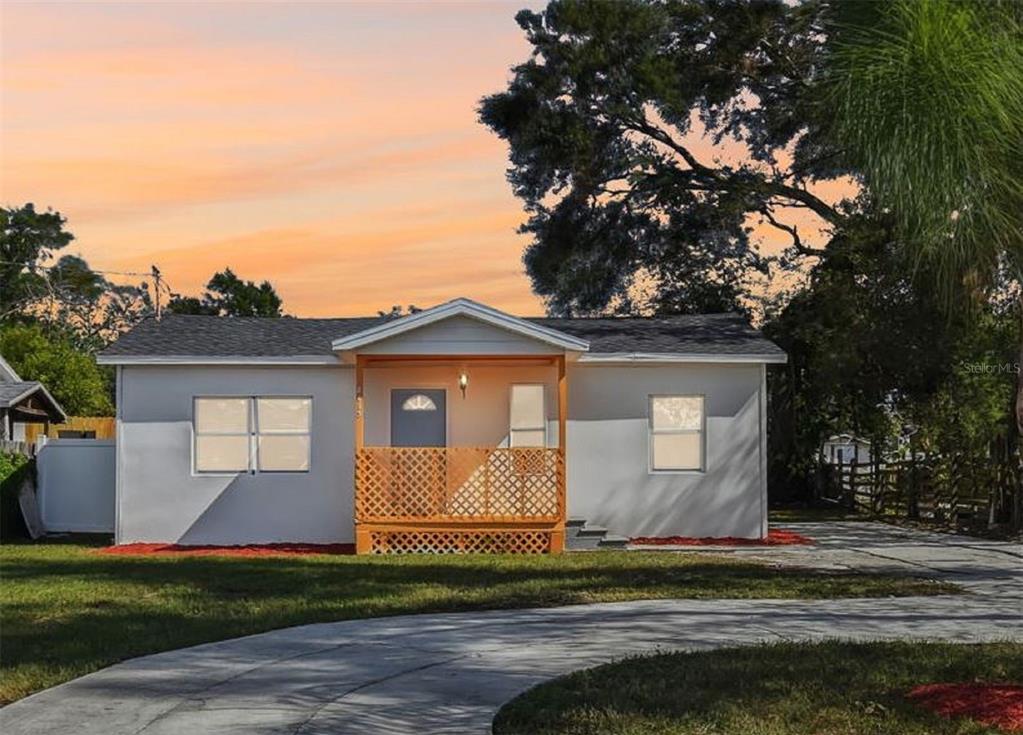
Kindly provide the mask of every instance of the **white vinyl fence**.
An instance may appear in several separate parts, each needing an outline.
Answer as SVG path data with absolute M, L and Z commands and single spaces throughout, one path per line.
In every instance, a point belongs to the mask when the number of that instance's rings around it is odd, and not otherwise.
M 37 451 L 38 503 L 42 522 L 47 532 L 84 532 L 113 533 L 115 521 L 115 442 L 111 440 L 77 439 L 56 439 L 45 442 Z

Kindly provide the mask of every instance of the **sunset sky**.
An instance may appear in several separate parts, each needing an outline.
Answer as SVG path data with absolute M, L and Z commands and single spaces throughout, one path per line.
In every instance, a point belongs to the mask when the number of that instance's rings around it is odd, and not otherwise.
M 529 49 L 512 17 L 527 1 L 454 4 L 3 4 L 0 36 L 2 75 L 0 151 L 0 203 L 12 207 L 29 201 L 62 211 L 77 239 L 67 251 L 81 253 L 95 269 L 137 270 L 158 264 L 174 291 L 196 293 L 214 271 L 229 266 L 246 279 L 271 279 L 290 313 L 303 316 L 366 314 L 400 303 L 428 306 L 462 294 L 522 315 L 542 313 L 520 263 L 527 239 L 514 232 L 524 216 L 505 179 L 507 146 L 475 120 L 478 99 L 505 86 L 511 66 L 527 58 Z

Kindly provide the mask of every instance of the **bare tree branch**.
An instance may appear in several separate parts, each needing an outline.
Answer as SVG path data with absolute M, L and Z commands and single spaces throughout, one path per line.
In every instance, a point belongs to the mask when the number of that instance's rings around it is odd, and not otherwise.
M 816 257 L 822 257 L 826 255 L 826 250 L 819 248 L 815 248 L 805 245 L 802 241 L 798 233 L 797 227 L 793 225 L 788 225 L 778 221 L 772 214 L 769 208 L 765 207 L 760 210 L 768 223 L 777 229 L 789 234 L 792 240 L 792 245 L 801 255 Z

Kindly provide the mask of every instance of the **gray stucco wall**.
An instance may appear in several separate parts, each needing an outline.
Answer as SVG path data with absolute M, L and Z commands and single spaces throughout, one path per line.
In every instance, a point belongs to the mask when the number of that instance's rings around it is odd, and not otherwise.
M 671 366 L 570 366 L 568 374 L 569 398 L 568 454 L 567 460 L 569 516 L 585 518 L 624 536 L 662 536 L 666 535 L 759 537 L 766 523 L 766 510 L 762 495 L 762 474 L 760 396 L 762 365 L 682 364 Z M 704 472 L 654 473 L 648 469 L 648 397 L 652 394 L 703 394 L 706 398 L 706 467 Z
M 278 542 L 352 542 L 354 370 L 340 367 L 127 366 L 120 369 L 117 536 L 119 543 L 142 541 L 194 544 L 236 544 Z M 622 535 L 759 536 L 766 527 L 761 428 L 761 365 L 588 366 L 569 364 L 568 515 L 586 518 Z M 191 470 L 192 398 L 203 395 L 311 395 L 313 399 L 311 466 L 309 473 L 249 475 L 196 475 Z M 702 394 L 706 396 L 706 472 L 651 473 L 648 464 L 648 398 L 650 394 Z M 390 384 L 445 383 L 432 374 L 368 379 L 368 399 Z M 476 400 L 493 391 L 483 390 L 491 381 L 505 387 L 510 376 L 495 373 L 494 382 L 479 374 L 470 387 Z M 368 440 L 386 438 L 385 426 L 368 421 Z M 531 380 L 550 381 L 547 368 L 524 370 Z M 504 394 L 492 396 L 506 412 Z M 449 400 L 463 402 L 454 388 Z
M 121 367 L 118 451 L 118 542 L 175 542 L 185 544 L 235 544 L 279 542 L 352 542 L 353 414 L 353 370 L 337 367 L 200 367 L 196 366 L 150 367 Z M 216 475 L 194 474 L 191 469 L 192 398 L 204 395 L 312 395 L 311 465 L 309 473 Z

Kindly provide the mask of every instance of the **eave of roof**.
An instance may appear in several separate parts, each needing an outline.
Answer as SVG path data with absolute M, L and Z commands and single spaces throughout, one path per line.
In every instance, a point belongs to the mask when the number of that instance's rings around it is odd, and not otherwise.
M 102 353 L 96 356 L 96 364 L 105 365 L 266 365 L 289 366 L 340 366 L 343 365 L 335 355 L 304 355 L 282 356 L 254 355 L 250 356 L 240 355 L 235 356 L 227 355 L 123 355 Z
M 715 353 L 590 353 L 580 357 L 577 362 L 583 364 L 632 363 L 756 363 L 783 364 L 787 362 L 787 355 L 783 353 L 749 353 L 737 354 Z

